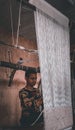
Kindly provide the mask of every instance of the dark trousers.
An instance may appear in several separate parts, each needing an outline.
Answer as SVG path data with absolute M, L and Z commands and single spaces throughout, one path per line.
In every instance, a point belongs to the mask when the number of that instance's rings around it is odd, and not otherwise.
M 32 113 L 28 116 L 22 115 L 20 120 L 21 126 L 26 127 L 30 127 L 35 121 L 38 117 L 40 113 L 40 112 L 36 113 Z M 40 124 L 42 121 L 43 123 L 43 113 L 36 123 L 36 124 L 33 125 Z

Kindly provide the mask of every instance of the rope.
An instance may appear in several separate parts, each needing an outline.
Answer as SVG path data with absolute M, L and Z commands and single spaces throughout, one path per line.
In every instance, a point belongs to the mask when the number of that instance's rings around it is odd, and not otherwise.
M 19 11 L 18 24 L 17 34 L 16 43 L 16 47 L 18 45 L 18 41 L 19 33 L 20 21 L 21 9 L 22 0 L 20 0 L 20 4 Z
M 10 1 L 10 14 L 11 24 L 12 36 L 12 43 L 14 46 L 14 35 L 13 28 L 13 24 L 12 11 L 11 0 Z

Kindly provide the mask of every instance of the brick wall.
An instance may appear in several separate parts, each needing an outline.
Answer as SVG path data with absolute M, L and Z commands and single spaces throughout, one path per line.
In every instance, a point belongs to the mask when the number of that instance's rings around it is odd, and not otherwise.
M 20 102 L 18 94 L 20 89 L 25 86 L 24 71 L 19 70 L 17 71 L 16 72 L 14 76 L 13 83 L 12 81 L 11 87 L 8 87 L 9 77 L 11 73 L 12 69 L 3 67 L 0 67 L 0 126 L 17 126 L 19 125 L 19 121 L 21 112 Z M 0 43 L 0 61 L 5 61 L 9 62 L 9 61 L 13 63 L 17 63 L 17 61 L 18 61 L 20 57 L 24 59 L 24 63 L 22 65 L 26 66 L 37 67 L 39 66 L 39 62 L 37 54 L 30 53 L 19 49 L 10 47 L 11 46 L 1 45 Z M 37 49 L 37 44 L 32 41 L 27 40 L 22 37 L 19 37 L 19 42 L 18 44 L 25 47 L 25 48 L 30 49 Z M 5 31 L 1 30 L 0 31 L 0 41 L 4 41 L 6 44 L 11 45 L 12 45 L 12 39 L 10 34 Z M 15 36 L 15 40 L 16 42 L 16 38 Z

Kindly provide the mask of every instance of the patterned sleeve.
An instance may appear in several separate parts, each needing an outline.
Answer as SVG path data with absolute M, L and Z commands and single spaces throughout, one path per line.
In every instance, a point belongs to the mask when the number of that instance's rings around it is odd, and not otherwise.
M 43 99 L 42 95 L 39 90 L 40 89 L 36 89 L 36 94 L 34 103 L 35 111 L 38 111 L 40 107 L 43 109 Z
M 24 106 L 25 105 L 24 102 L 28 96 L 27 92 L 22 90 L 22 91 L 19 92 L 19 97 L 21 102 L 21 106 Z
M 20 91 L 19 94 L 19 98 L 22 100 L 27 97 L 28 93 L 25 91 Z
M 32 101 L 31 101 L 29 97 L 28 99 L 28 92 L 24 90 L 25 91 L 20 91 L 19 94 L 20 99 L 21 103 L 21 106 L 26 108 L 30 108 L 32 105 Z

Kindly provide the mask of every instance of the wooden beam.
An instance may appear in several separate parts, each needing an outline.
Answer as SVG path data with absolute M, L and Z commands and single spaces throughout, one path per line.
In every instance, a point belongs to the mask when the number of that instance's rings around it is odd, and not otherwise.
M 44 0 L 29 0 L 30 5 L 31 4 L 43 12 L 49 16 L 57 22 L 65 27 L 68 27 L 69 23 L 69 19 L 64 15 L 56 9 L 51 5 L 49 4 Z
M 25 71 L 29 69 L 33 69 L 35 71 L 39 73 L 40 72 L 40 68 L 38 66 L 37 68 L 33 67 L 24 66 L 16 64 L 10 62 L 0 61 L 0 66 L 3 67 L 11 68 L 17 70 L 21 70 Z
M 11 86 L 14 76 L 16 72 L 16 70 L 14 68 L 13 71 L 11 73 L 9 81 L 8 86 Z

